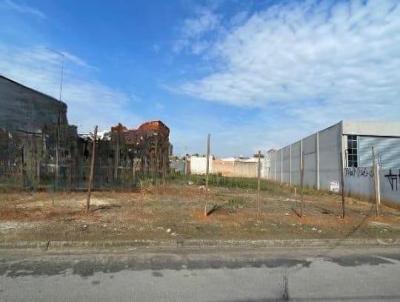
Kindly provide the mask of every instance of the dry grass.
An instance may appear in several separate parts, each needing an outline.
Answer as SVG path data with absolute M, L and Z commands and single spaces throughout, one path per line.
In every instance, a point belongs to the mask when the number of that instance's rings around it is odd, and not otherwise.
M 171 184 L 157 188 L 148 188 L 140 192 L 133 193 L 109 192 L 93 192 L 91 212 L 87 215 L 84 210 L 87 196 L 83 193 L 5 193 L 0 195 L 0 238 L 10 240 L 93 240 L 172 239 L 176 238 L 191 239 L 283 239 L 306 238 L 353 238 L 400 237 L 400 211 L 383 207 L 381 217 L 375 217 L 372 204 L 352 199 L 347 199 L 347 215 L 345 219 L 340 218 L 340 196 L 324 193 L 313 194 L 310 190 L 305 197 L 304 217 L 300 218 L 293 211 L 299 208 L 299 202 L 286 186 L 275 190 L 266 190 L 261 193 L 261 215 L 257 220 L 256 193 L 251 189 L 213 187 L 209 193 L 209 204 L 216 207 L 212 214 L 204 218 L 203 211 L 205 194 L 197 185 Z

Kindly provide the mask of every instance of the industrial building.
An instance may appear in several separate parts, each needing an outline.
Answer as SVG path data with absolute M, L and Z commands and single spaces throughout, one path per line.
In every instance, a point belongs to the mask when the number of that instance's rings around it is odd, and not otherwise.
M 58 100 L 0 75 L 0 185 L 24 188 L 81 189 L 86 187 L 89 173 L 90 159 L 92 155 L 93 138 L 88 135 L 78 135 L 77 127 L 68 123 L 67 116 L 67 104 Z M 101 188 L 111 187 L 116 185 L 133 186 L 137 183 L 137 175 L 145 175 L 152 178 L 164 176 L 169 166 L 169 157 L 172 147 L 169 141 L 169 128 L 160 121 L 151 121 L 142 124 L 136 129 L 128 129 L 120 124 L 112 128 L 101 137 L 96 140 L 96 150 L 94 176 L 94 187 Z
M 304 167 L 304 185 L 318 189 L 331 190 L 338 187 L 341 175 L 341 161 L 344 167 L 370 167 L 372 163 L 372 146 L 382 169 L 400 168 L 400 122 L 363 122 L 342 121 L 278 150 L 270 150 L 267 154 L 269 165 L 267 178 L 282 183 L 300 185 L 300 171 L 302 160 Z

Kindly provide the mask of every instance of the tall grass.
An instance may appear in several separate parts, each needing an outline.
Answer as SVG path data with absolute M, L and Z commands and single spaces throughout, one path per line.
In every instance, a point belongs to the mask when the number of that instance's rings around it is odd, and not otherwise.
M 234 188 L 254 190 L 257 190 L 257 179 L 255 178 L 231 177 L 227 177 L 215 174 L 209 174 L 209 185 L 217 187 Z M 267 191 L 271 193 L 278 194 L 289 194 L 294 191 L 294 186 L 291 187 L 287 184 L 282 184 L 269 180 L 261 179 L 260 188 L 261 191 Z M 176 174 L 168 177 L 168 183 L 185 184 L 191 184 L 200 186 L 201 185 L 205 185 L 205 175 L 182 175 Z M 312 188 L 304 187 L 303 192 L 307 195 L 317 195 L 326 194 L 327 192 L 322 191 L 318 191 Z M 300 189 L 297 185 L 297 194 L 300 194 Z

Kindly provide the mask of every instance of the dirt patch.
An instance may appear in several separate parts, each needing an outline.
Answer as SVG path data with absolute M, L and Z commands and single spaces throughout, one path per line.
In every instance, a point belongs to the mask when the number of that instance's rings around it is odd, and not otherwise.
M 185 184 L 181 185 L 172 184 L 164 186 L 148 188 L 140 192 L 94 192 L 91 202 L 91 210 L 89 214 L 85 213 L 86 193 L 47 193 L 43 192 L 34 194 L 23 193 L 1 194 L 0 205 L 0 229 L 3 239 L 14 240 L 85 240 L 188 239 L 285 239 L 310 238 L 386 238 L 400 237 L 400 211 L 383 207 L 381 216 L 374 217 L 373 205 L 353 199 L 346 199 L 347 214 L 345 219 L 341 218 L 340 197 L 332 194 L 305 194 L 304 214 L 301 218 L 295 214 L 300 209 L 299 197 L 290 193 L 290 188 L 283 188 L 261 192 L 260 212 L 258 215 L 256 192 L 250 189 L 212 187 L 208 195 L 208 209 L 216 208 L 209 216 L 204 216 L 205 193 L 198 186 Z M 382 226 L 387 223 L 390 227 Z

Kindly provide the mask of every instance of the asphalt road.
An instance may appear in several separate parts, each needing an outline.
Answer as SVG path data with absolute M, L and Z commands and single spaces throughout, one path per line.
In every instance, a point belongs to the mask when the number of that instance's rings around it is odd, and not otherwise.
M 161 251 L 139 250 L 122 250 L 98 253 L 80 251 L 68 254 L 31 251 L 19 252 L 8 250 L 0 251 L 0 301 L 204 301 L 275 301 L 279 300 L 302 301 L 400 301 L 400 254 L 398 248 L 364 248 L 362 249 L 308 250 L 304 249 L 294 250 L 276 249 L 200 251 L 180 250 Z

